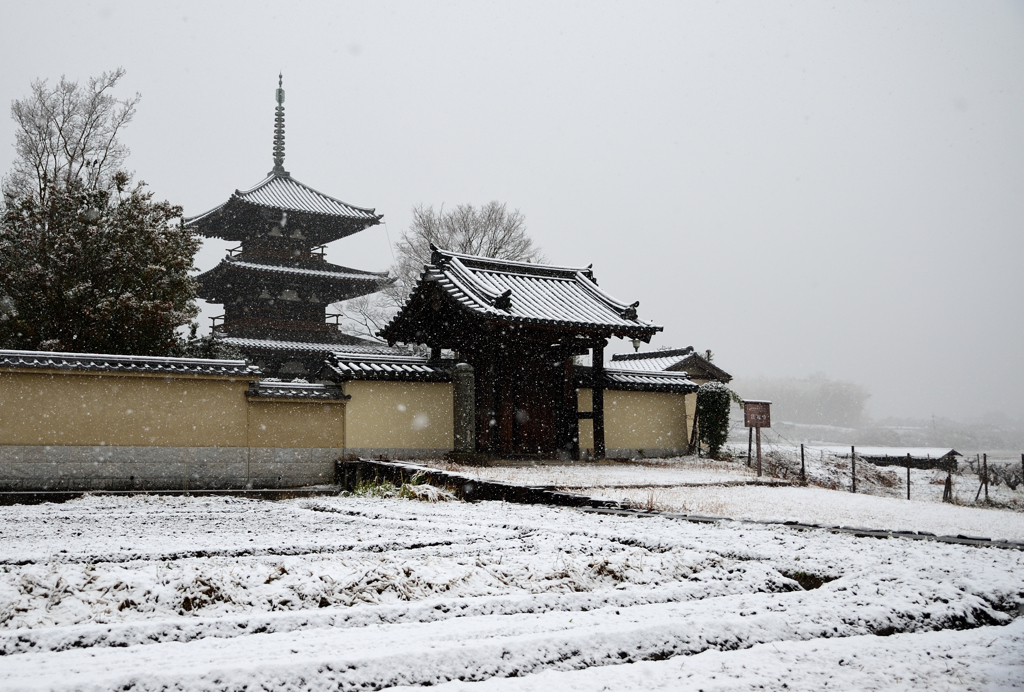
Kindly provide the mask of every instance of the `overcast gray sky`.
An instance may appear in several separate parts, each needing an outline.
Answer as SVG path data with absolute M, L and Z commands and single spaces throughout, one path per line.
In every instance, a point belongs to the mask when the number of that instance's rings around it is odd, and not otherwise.
M 388 224 L 332 245 L 332 260 L 364 269 L 385 270 L 392 262 L 389 245 L 407 227 L 413 205 L 504 202 L 525 213 L 530 231 L 551 262 L 594 266 L 602 286 L 622 300 L 641 300 L 640 315 L 666 327 L 653 344 L 711 348 L 718 364 L 737 376 L 804 376 L 816 372 L 862 384 L 872 392 L 869 414 L 971 418 L 993 410 L 1024 417 L 1024 2 L 922 2 L 416 3 L 3 2 L 0 29 L 0 103 L 25 96 L 34 78 L 84 78 L 122 65 L 127 71 L 121 94 L 143 93 L 138 115 L 126 133 L 131 167 L 160 196 L 199 214 L 262 179 L 272 166 L 273 89 L 283 69 L 287 96 L 287 168 L 298 179 L 336 198 L 382 211 Z M 0 117 L 0 170 L 11 168 L 13 123 Z M 222 246 L 204 252 L 203 267 L 217 263 Z

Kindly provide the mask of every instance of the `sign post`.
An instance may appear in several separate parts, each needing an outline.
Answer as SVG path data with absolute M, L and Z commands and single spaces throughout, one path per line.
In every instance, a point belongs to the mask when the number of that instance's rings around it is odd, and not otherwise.
M 761 477 L 762 473 L 761 438 L 761 427 L 771 428 L 770 415 L 770 406 L 771 402 L 767 401 L 744 400 L 744 415 L 745 427 L 756 429 L 757 476 Z

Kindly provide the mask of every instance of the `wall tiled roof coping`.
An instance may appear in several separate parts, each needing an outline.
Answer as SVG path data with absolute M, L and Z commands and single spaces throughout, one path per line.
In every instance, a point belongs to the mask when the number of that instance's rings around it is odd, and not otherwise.
M 250 383 L 246 396 L 250 398 L 265 399 L 345 401 L 348 399 L 340 386 L 333 385 L 287 382 L 277 382 L 262 380 Z
M 240 360 L 225 360 L 77 353 L 10 350 L 0 350 L 0 368 L 29 368 L 86 371 L 233 376 L 254 378 L 260 375 L 260 369 Z
M 318 342 L 307 342 L 257 339 L 238 337 L 219 337 L 217 341 L 245 350 L 289 351 L 298 352 L 321 352 L 327 354 L 343 351 L 347 353 L 364 355 L 401 356 L 409 355 L 409 349 L 388 346 L 384 344 L 369 344 L 365 345 Z
M 336 381 L 357 380 L 380 380 L 442 382 L 450 381 L 451 377 L 450 368 L 454 365 L 454 361 L 431 361 L 425 356 L 407 355 L 403 356 L 385 355 L 376 356 L 344 351 L 337 351 L 327 361 L 325 374 L 331 379 Z

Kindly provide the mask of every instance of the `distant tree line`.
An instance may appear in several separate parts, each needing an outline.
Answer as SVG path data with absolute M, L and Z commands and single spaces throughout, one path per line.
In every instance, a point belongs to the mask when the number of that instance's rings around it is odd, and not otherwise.
M 855 383 L 833 380 L 820 373 L 804 378 L 751 378 L 735 381 L 732 388 L 744 398 L 772 401 L 772 420 L 809 424 L 816 424 L 843 427 L 859 427 L 865 423 L 865 406 L 871 394 L 862 386 Z

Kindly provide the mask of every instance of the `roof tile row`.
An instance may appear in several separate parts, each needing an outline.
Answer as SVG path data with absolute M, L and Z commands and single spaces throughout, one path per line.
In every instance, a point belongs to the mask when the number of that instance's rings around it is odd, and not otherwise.
M 258 377 L 261 371 L 255 366 L 247 365 L 245 361 L 119 355 L 7 350 L 0 350 L 0 367 L 13 368 L 27 368 L 144 373 L 193 374 Z

